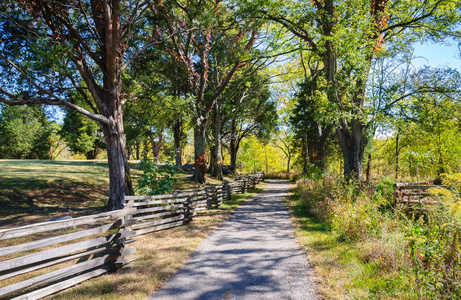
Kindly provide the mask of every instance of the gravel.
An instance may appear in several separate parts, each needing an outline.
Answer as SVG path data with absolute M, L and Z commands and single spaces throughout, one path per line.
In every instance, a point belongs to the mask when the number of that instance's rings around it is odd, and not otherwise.
M 288 299 L 318 299 L 313 276 L 313 271 L 309 266 L 305 253 L 301 251 L 295 241 L 289 214 L 281 200 L 288 195 L 289 183 L 285 181 L 269 180 L 265 190 L 236 209 L 230 218 L 204 241 L 198 251 L 186 265 L 167 282 L 165 286 L 154 294 L 151 299 Z

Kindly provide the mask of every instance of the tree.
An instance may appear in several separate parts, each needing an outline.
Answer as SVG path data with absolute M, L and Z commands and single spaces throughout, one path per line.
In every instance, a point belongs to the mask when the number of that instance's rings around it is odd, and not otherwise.
M 289 117 L 289 122 L 293 129 L 298 141 L 301 140 L 301 144 L 303 161 L 303 173 L 307 173 L 308 165 L 312 164 L 316 167 L 325 170 L 327 163 L 327 147 L 330 140 L 333 128 L 331 110 L 325 94 L 325 83 L 324 79 L 316 69 L 310 68 L 310 76 L 305 76 L 304 82 L 299 85 L 300 90 L 296 95 L 296 103 Z
M 375 58 L 386 54 L 384 46 L 391 48 L 395 45 L 408 45 L 418 39 L 440 39 L 453 33 L 459 20 L 459 2 L 448 0 L 414 1 L 395 1 L 381 0 L 359 1 L 335 1 L 331 0 L 306 2 L 301 5 L 298 1 L 284 1 L 284 7 L 280 8 L 280 2 L 249 0 L 244 2 L 250 13 L 280 24 L 291 33 L 302 41 L 301 45 L 313 53 L 323 66 L 322 73 L 327 83 L 326 97 L 335 108 L 337 116 L 335 121 L 336 133 L 344 157 L 344 177 L 360 179 L 362 175 L 362 163 L 364 150 L 367 143 L 366 111 L 364 109 L 366 87 L 372 62 Z
M 206 133 L 211 111 L 215 106 L 215 102 L 221 95 L 231 81 L 233 76 L 244 64 L 242 59 L 244 54 L 250 51 L 256 38 L 256 31 L 252 29 L 250 23 L 240 24 L 238 20 L 222 1 L 198 1 L 192 0 L 179 3 L 176 7 L 168 6 L 168 2 L 156 11 L 155 19 L 159 21 L 157 28 L 158 40 L 165 36 L 171 36 L 167 43 L 162 44 L 162 48 L 166 54 L 170 56 L 183 83 L 180 87 L 182 94 L 191 99 L 191 118 L 194 129 L 195 173 L 195 180 L 200 183 L 205 183 L 206 161 Z M 217 49 L 227 44 L 225 55 Z
M 79 114 L 74 111 L 69 109 L 65 109 L 66 113 L 63 122 L 63 124 L 59 132 L 60 135 L 72 151 L 84 154 L 87 159 L 96 159 L 97 156 L 100 150 L 104 148 L 104 144 L 102 135 L 100 131 L 100 128 L 97 123 L 81 114 Z
M 95 0 L 65 1 L 25 0 L 20 2 L 7 1 L 0 5 L 0 30 L 2 37 L 0 45 L 0 72 L 3 84 L 0 90 L 0 101 L 9 105 L 38 104 L 56 105 L 69 108 L 83 114 L 97 122 L 103 132 L 107 148 L 110 180 L 108 208 L 118 209 L 123 207 L 125 193 L 131 193 L 131 184 L 126 153 L 126 141 L 123 125 L 123 105 L 129 96 L 123 93 L 121 76 L 123 72 L 137 56 L 158 41 L 153 41 L 149 27 L 144 27 L 145 15 L 157 4 L 146 1 Z M 79 92 L 90 109 L 86 109 L 67 100 L 68 92 L 73 90 Z M 28 94 L 16 93 L 20 88 Z
M 457 133 L 459 124 L 460 108 L 458 102 L 461 79 L 460 75 L 456 70 L 448 69 L 433 69 L 425 68 L 409 74 L 408 79 L 406 94 L 398 92 L 394 100 L 397 104 L 392 111 L 388 111 L 389 117 L 387 126 L 394 132 L 388 147 L 396 151 L 391 151 L 389 156 L 395 164 L 395 176 L 398 176 L 402 163 L 407 165 L 412 176 L 420 175 L 424 171 L 428 175 L 434 174 L 438 179 L 442 173 L 457 171 L 459 163 L 459 137 Z
M 27 159 L 46 159 L 50 158 L 51 138 L 53 131 L 52 125 L 45 113 L 43 107 L 39 106 L 32 107 L 28 106 L 15 106 L 17 107 L 2 106 L 0 113 L 0 158 Z
M 126 116 L 125 129 L 127 132 L 128 143 L 133 143 L 135 147 L 139 148 L 139 142 L 144 139 L 151 144 L 154 159 L 158 164 L 159 160 L 160 150 L 163 146 L 164 142 L 164 134 L 167 129 L 171 129 L 173 133 L 176 166 L 181 166 L 181 159 L 182 153 L 184 116 L 187 112 L 187 108 L 189 103 L 187 98 L 181 97 L 178 79 L 180 75 L 178 71 L 172 63 L 159 49 L 151 49 L 144 53 L 143 57 L 134 62 L 129 71 L 125 73 L 124 80 L 125 90 L 130 92 L 137 101 L 127 102 L 126 109 Z
M 268 76 L 265 76 L 260 73 L 256 73 L 248 76 L 244 76 L 242 81 L 238 80 L 234 85 L 240 85 L 234 88 L 232 84 L 230 88 L 231 93 L 224 93 L 223 100 L 222 127 L 223 131 L 222 138 L 228 142 L 230 155 L 230 170 L 236 171 L 237 157 L 242 140 L 248 136 L 252 135 L 261 139 L 269 140 L 270 134 L 275 131 L 276 123 L 278 117 L 276 103 L 271 99 L 268 85 L 269 81 Z

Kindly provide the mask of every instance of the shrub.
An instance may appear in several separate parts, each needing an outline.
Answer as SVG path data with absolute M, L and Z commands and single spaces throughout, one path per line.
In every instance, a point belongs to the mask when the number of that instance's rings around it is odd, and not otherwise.
M 330 224 L 331 219 L 333 212 L 332 207 L 332 203 L 333 191 L 336 187 L 337 184 L 335 179 L 331 178 L 327 178 L 324 180 L 318 180 L 310 179 L 305 177 L 297 180 L 297 192 L 299 193 L 302 205 L 320 221 L 323 223 Z
M 140 167 L 143 172 L 142 177 L 138 181 L 135 190 L 136 194 L 149 195 L 158 195 L 170 193 L 173 191 L 173 184 L 179 180 L 174 175 L 182 170 L 179 167 L 171 165 L 159 165 L 155 163 L 151 160 L 141 160 Z
M 281 172 L 277 172 L 275 173 L 265 173 L 264 178 L 267 179 L 274 179 L 291 180 L 295 180 L 299 174 L 300 173 L 291 173 Z
M 367 197 L 362 196 L 355 199 L 338 199 L 341 201 L 334 201 L 333 208 L 334 216 L 332 219 L 332 230 L 341 240 L 354 241 L 364 240 L 376 236 L 380 229 L 379 227 L 383 218 L 378 210 L 380 204 Z
M 409 220 L 406 230 L 406 236 L 409 241 L 408 250 L 412 263 L 412 268 L 415 279 L 415 288 L 418 298 L 461 299 L 461 222 L 459 189 L 461 186 L 461 175 L 444 175 L 444 184 L 449 185 L 453 188 L 453 192 L 438 187 L 428 190 L 438 200 L 438 204 L 426 208 L 426 218 L 417 220 Z
M 357 257 L 373 269 L 375 275 L 384 273 L 383 278 L 396 276 L 399 271 L 401 280 L 396 280 L 402 290 L 415 292 L 414 298 L 423 299 L 461 299 L 461 174 L 443 175 L 445 185 L 450 185 L 450 190 L 437 187 L 428 190 L 437 201 L 437 204 L 424 206 L 419 210 L 420 218 L 408 217 L 397 208 L 393 208 L 393 179 L 383 178 L 374 186 L 360 186 L 360 184 L 346 183 L 330 178 L 316 180 L 304 178 L 297 181 L 297 190 L 304 208 L 312 213 L 332 231 L 339 241 L 346 241 L 358 248 Z

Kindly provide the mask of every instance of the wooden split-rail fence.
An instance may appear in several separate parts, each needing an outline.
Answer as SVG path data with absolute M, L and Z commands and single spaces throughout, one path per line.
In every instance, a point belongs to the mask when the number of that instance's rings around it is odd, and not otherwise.
M 0 230 L 0 286 L 0 299 L 38 299 L 61 291 L 86 280 L 121 269 L 130 269 L 129 263 L 134 260 L 135 247 L 131 246 L 137 236 L 188 224 L 199 211 L 218 208 L 223 201 L 231 198 L 233 194 L 244 193 L 263 179 L 263 172 L 236 179 L 234 182 L 225 181 L 219 186 L 208 185 L 203 188 L 175 191 L 169 195 L 145 196 L 126 196 L 124 209 L 75 218 L 45 222 L 14 228 Z
M 411 205 L 426 204 L 434 204 L 438 203 L 434 199 L 432 195 L 428 191 L 429 189 L 438 187 L 443 188 L 448 188 L 447 186 L 441 185 L 435 185 L 430 181 L 422 181 L 420 182 L 400 182 L 394 184 L 394 188 L 395 202 L 398 204 Z

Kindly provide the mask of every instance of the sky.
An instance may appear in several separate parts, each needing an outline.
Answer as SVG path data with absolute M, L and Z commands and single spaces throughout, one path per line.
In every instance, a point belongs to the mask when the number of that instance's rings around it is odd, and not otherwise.
M 421 58 L 415 59 L 413 63 L 415 67 L 419 68 L 424 66 L 437 67 L 445 67 L 447 66 L 451 68 L 461 69 L 461 60 L 458 48 L 458 44 L 455 42 L 451 42 L 451 45 L 444 45 L 428 43 L 423 44 L 417 43 L 414 44 L 415 49 L 414 51 L 414 55 Z

